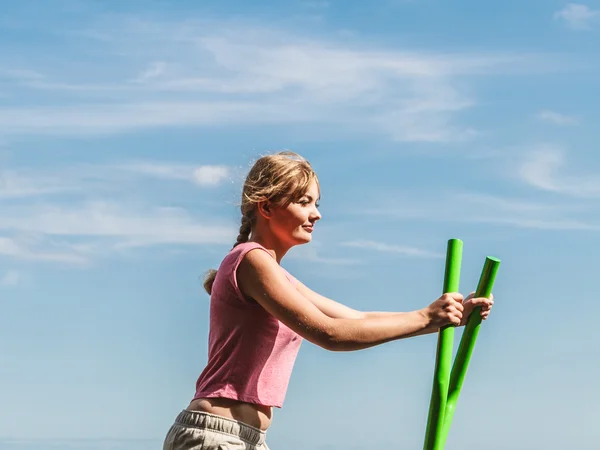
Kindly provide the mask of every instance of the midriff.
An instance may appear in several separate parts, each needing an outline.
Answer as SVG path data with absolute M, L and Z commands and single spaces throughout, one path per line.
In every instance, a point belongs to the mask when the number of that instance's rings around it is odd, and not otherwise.
M 242 402 L 235 400 L 223 398 L 202 398 L 192 400 L 188 407 L 189 410 L 196 411 L 201 411 L 227 418 L 239 421 L 264 431 L 268 429 L 272 421 L 272 407 Z

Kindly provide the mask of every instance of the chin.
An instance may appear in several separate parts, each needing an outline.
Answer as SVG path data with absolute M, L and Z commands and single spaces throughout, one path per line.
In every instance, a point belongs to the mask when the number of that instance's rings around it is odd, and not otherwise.
M 310 243 L 312 239 L 309 237 L 310 238 L 295 239 L 294 244 L 295 245 L 301 245 L 305 244 Z
M 294 236 L 294 245 L 300 245 L 305 244 L 311 242 L 312 238 L 312 235 L 308 233 L 303 233 L 302 235 L 298 235 Z

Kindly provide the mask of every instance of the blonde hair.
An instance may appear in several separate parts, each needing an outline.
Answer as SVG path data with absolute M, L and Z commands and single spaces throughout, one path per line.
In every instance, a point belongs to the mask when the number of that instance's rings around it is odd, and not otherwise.
M 248 241 L 256 220 L 257 203 L 264 201 L 268 201 L 276 205 L 285 207 L 292 202 L 297 201 L 304 195 L 313 181 L 318 184 L 318 179 L 309 162 L 299 155 L 290 151 L 283 151 L 275 154 L 263 156 L 256 161 L 247 176 L 243 188 L 241 206 L 241 222 L 238 235 L 233 248 L 240 244 Z M 213 282 L 218 271 L 211 269 L 205 274 L 204 287 L 207 293 L 211 294 Z

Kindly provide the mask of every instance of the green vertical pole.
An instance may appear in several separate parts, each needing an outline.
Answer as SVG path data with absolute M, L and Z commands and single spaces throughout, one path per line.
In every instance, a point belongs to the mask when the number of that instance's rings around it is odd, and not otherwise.
M 424 450 L 441 450 L 440 445 L 444 422 L 444 415 L 446 407 L 453 347 L 454 327 L 450 325 L 441 328 L 438 334 L 438 339 L 434 377 L 425 439 Z M 459 288 L 462 257 L 463 242 L 458 239 L 448 240 L 444 281 L 443 293 L 458 292 Z
M 447 401 L 445 409 L 443 428 L 441 438 L 441 444 L 440 449 L 443 449 L 449 432 L 456 406 L 476 341 L 482 320 L 480 313 L 480 307 L 473 310 L 469 317 L 462 336 L 451 373 Z M 500 263 L 499 259 L 492 257 L 487 257 L 483 268 L 475 294 L 476 297 L 482 297 L 489 298 L 491 294 L 496 276 Z

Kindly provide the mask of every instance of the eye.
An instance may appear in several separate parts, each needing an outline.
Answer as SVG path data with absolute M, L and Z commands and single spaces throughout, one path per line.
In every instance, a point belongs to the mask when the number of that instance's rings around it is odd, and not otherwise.
M 301 199 L 296 202 L 296 203 L 301 205 L 302 206 L 306 206 L 311 204 L 312 203 L 312 199 L 310 198 L 301 198 Z M 320 207 L 320 203 L 317 199 L 317 201 L 315 201 L 315 205 L 318 209 Z

